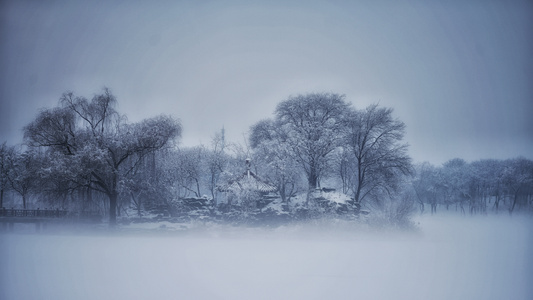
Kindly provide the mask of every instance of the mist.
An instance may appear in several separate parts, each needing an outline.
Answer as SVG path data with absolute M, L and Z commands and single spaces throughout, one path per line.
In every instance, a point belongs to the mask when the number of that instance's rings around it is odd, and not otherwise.
M 416 229 L 406 231 L 390 229 L 378 229 L 358 223 L 328 221 L 268 228 L 192 225 L 187 228 L 176 226 L 175 230 L 161 225 L 156 229 L 124 228 L 115 232 L 61 231 L 36 234 L 22 227 L 13 234 L 0 235 L 3 262 L 2 271 L 2 299 L 273 299 L 344 299 L 351 298 L 374 299 L 531 299 L 533 292 L 530 283 L 533 278 L 533 261 L 530 254 L 533 246 L 532 231 L 533 221 L 529 218 L 502 216 L 458 216 L 445 213 L 437 216 L 424 215 L 415 217 Z
M 5 1 L 0 2 L 0 165 L 0 299 L 529 299 L 533 299 L 533 135 L 533 55 L 533 3 L 529 1 L 405 1 L 400 4 L 389 1 L 268 1 L 160 1 L 157 5 L 136 1 Z

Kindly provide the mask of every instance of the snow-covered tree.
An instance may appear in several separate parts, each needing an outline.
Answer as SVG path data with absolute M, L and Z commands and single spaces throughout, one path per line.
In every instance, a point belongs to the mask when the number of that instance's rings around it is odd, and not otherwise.
M 283 202 L 288 203 L 293 196 L 302 189 L 300 167 L 291 154 L 291 148 L 284 142 L 272 120 L 262 120 L 251 127 L 250 143 L 254 152 L 254 160 L 256 165 L 260 166 L 259 170 L 257 174 L 276 186 Z
M 340 132 L 342 127 L 345 113 L 350 106 L 344 100 L 344 95 L 329 93 L 312 93 L 308 94 L 293 96 L 279 103 L 275 111 L 275 126 L 279 127 L 280 140 L 285 144 L 292 159 L 296 161 L 305 172 L 308 183 L 308 188 L 312 190 L 319 186 L 321 176 L 325 172 L 332 157 L 331 153 L 338 147 L 341 140 Z
M 511 205 L 509 208 L 509 213 L 512 214 L 516 209 L 518 204 L 518 208 L 531 208 L 533 205 L 533 161 L 532 161 L 522 157 L 514 159 L 506 160 L 502 178 L 511 199 Z
M 227 168 L 230 158 L 226 151 L 226 143 L 223 131 L 220 133 L 216 133 L 213 137 L 211 141 L 211 147 L 205 147 L 203 153 L 204 153 L 203 160 L 205 173 L 205 179 L 206 185 L 210 193 L 212 198 L 216 204 L 217 194 L 217 189 L 220 180 Z
M 13 147 L 9 153 L 7 160 L 7 176 L 11 189 L 20 195 L 22 199 L 22 206 L 25 210 L 28 206 L 28 198 L 37 186 L 38 180 L 38 171 L 41 165 L 42 159 L 39 159 L 39 153 L 30 149 L 26 151 L 21 151 Z
M 478 192 L 476 187 L 474 187 L 472 174 L 470 166 L 465 160 L 458 158 L 454 158 L 444 163 L 437 173 L 438 179 L 434 183 L 437 188 L 438 192 L 442 199 L 440 202 L 445 205 L 447 210 L 451 204 L 459 204 L 461 212 L 465 213 L 464 204 L 467 200 L 472 210 L 476 201 Z
M 341 147 L 334 152 L 333 168 L 333 173 L 335 178 L 339 181 L 338 185 L 344 194 L 348 195 L 353 193 L 354 184 L 357 172 L 355 170 L 355 161 L 353 157 L 346 147 Z
M 389 108 L 382 108 L 377 105 L 372 105 L 363 110 L 350 109 L 345 119 L 344 134 L 344 144 L 347 150 L 353 158 L 355 175 L 354 188 L 354 200 L 360 204 L 368 195 L 379 190 L 391 191 L 397 186 L 399 175 L 408 174 L 411 170 L 411 160 L 407 153 L 407 145 L 402 142 L 405 131 L 404 123 L 392 117 L 393 110 Z
M 505 196 L 505 192 L 503 179 L 504 179 L 505 162 L 501 160 L 491 159 L 484 159 L 470 163 L 470 182 L 471 190 L 478 193 L 473 193 L 475 200 L 471 203 L 475 205 L 470 209 L 475 210 L 480 210 L 480 212 L 487 213 L 488 203 L 494 200 L 493 209 L 498 214 L 500 204 Z
M 103 93 L 95 96 L 89 101 L 82 97 L 76 97 L 71 91 L 62 95 L 60 107 L 41 111 L 35 120 L 25 127 L 25 140 L 31 146 L 45 147 L 52 151 L 62 153 L 65 160 L 72 156 L 79 162 L 80 167 L 71 179 L 82 185 L 105 194 L 109 201 L 109 214 L 111 227 L 116 223 L 117 209 L 120 181 L 134 171 L 138 164 L 146 155 L 166 146 L 174 139 L 181 135 L 181 126 L 179 122 L 168 116 L 161 116 L 149 119 L 136 123 L 127 123 L 124 117 L 118 114 L 114 108 L 116 100 L 107 87 Z
M 0 208 L 4 207 L 4 197 L 6 192 L 9 188 L 9 179 L 8 175 L 9 167 L 9 156 L 11 151 L 11 147 L 8 147 L 5 142 L 0 145 Z
M 391 194 L 383 190 L 379 190 L 369 196 L 368 206 L 372 209 L 372 213 L 369 219 L 370 223 L 376 226 L 390 226 L 402 228 L 408 228 L 413 226 L 410 217 L 415 210 L 416 194 L 414 190 L 410 188 L 408 182 L 403 182 L 395 193 Z M 401 180 L 409 181 L 409 176 L 401 176 Z
M 204 147 L 197 147 L 176 149 L 172 149 L 163 153 L 159 157 L 157 164 L 157 169 L 161 172 L 160 176 L 161 188 L 173 190 L 170 193 L 174 199 L 188 197 L 191 193 L 195 197 L 201 197 L 203 185 L 202 178 L 204 173 L 203 166 L 205 151 Z
M 415 170 L 413 178 L 411 183 L 415 192 L 416 198 L 420 208 L 420 212 L 423 213 L 425 209 L 425 204 L 430 204 L 430 208 L 432 214 L 437 212 L 438 197 L 438 192 L 436 187 L 438 179 L 438 169 L 434 166 L 427 162 L 425 162 L 415 166 Z

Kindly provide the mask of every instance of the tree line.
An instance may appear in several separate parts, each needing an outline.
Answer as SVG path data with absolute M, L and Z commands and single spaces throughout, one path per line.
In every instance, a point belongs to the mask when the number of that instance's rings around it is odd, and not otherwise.
M 532 212 L 533 198 L 533 161 L 521 157 L 507 160 L 485 159 L 469 163 L 459 158 L 451 159 L 438 168 L 428 163 L 423 163 L 416 166 L 416 173 L 412 180 L 412 184 L 420 211 L 424 212 L 426 205 L 430 206 L 431 213 L 436 213 L 439 205 L 447 210 L 451 208 L 464 214 L 488 213 L 490 211 L 497 213 L 503 210 L 512 213 L 517 210 Z
M 305 209 L 314 207 L 317 188 L 333 189 L 351 198 L 350 206 L 366 208 L 388 214 L 392 218 L 409 215 L 417 204 L 422 213 L 428 204 L 434 214 L 438 205 L 470 213 L 486 213 L 490 210 L 533 211 L 533 161 L 523 158 L 504 160 L 482 160 L 470 163 L 457 158 L 437 167 L 427 163 L 414 165 L 407 153 L 408 147 L 404 140 L 406 125 L 393 116 L 393 109 L 373 105 L 358 110 L 345 100 L 345 96 L 332 93 L 312 93 L 288 97 L 277 105 L 272 118 L 259 121 L 250 128 L 248 139 L 244 146 L 226 142 L 223 130 L 214 134 L 210 144 L 193 147 L 179 147 L 182 127 L 178 119 L 162 115 L 132 124 L 116 110 L 117 99 L 106 87 L 102 92 L 89 99 L 67 92 L 62 95 L 57 107 L 42 109 L 33 121 L 24 127 L 24 144 L 16 146 L 0 145 L 0 206 L 48 206 L 77 211 L 96 210 L 108 216 L 111 226 L 117 222 L 117 217 L 132 207 L 140 216 L 145 211 L 175 211 L 184 197 L 207 199 L 215 212 L 222 203 L 220 185 L 229 181 L 243 171 L 245 158 L 252 158 L 254 172 L 277 189 L 278 198 L 290 210 L 294 197 L 305 195 Z

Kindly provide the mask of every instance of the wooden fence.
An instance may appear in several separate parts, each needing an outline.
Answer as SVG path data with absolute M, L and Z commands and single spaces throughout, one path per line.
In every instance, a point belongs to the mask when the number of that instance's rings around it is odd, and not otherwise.
M 68 211 L 64 210 L 54 209 L 56 210 L 48 209 L 16 209 L 12 208 L 10 209 L 2 208 L 0 211 L 0 217 L 4 217 L 11 218 L 9 217 L 18 218 L 22 217 L 27 218 L 62 218 L 67 216 Z

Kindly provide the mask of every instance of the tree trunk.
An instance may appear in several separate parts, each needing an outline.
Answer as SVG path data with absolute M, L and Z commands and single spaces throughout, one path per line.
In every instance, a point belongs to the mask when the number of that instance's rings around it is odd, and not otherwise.
M 201 196 L 201 194 L 199 182 L 197 178 L 194 178 L 194 179 L 196 183 L 197 193 L 196 193 L 198 198 L 202 197 Z
M 318 178 L 315 166 L 311 166 L 308 178 L 309 190 L 313 190 L 317 188 L 318 180 Z
M 216 191 L 216 174 L 212 173 L 211 174 L 211 185 L 210 189 L 213 201 L 216 203 L 217 202 L 216 199 L 215 195 Z
M 357 176 L 357 185 L 355 189 L 355 193 L 354 198 L 355 203 L 360 203 L 361 201 L 360 196 L 361 198 L 361 194 L 362 186 L 364 182 L 364 178 L 365 174 L 363 174 L 362 162 L 362 158 L 358 156 L 357 161 L 358 159 L 358 164 L 357 169 L 358 167 Z
M 117 205 L 118 193 L 115 191 L 114 191 L 109 195 L 108 195 L 110 203 L 109 210 L 109 223 L 110 227 L 115 227 L 116 225 L 116 221 L 117 213 L 116 215 L 117 209 Z
M 138 199 L 138 203 L 137 212 L 139 217 L 142 217 L 142 205 L 141 200 L 142 202 L 142 197 L 139 197 Z
M 286 184 L 283 179 L 281 180 L 283 180 L 280 188 L 280 196 L 282 200 L 282 203 L 286 203 L 286 193 L 285 195 L 286 188 Z
M 509 211 L 510 216 L 513 212 L 515 208 L 518 198 L 518 191 L 516 191 L 514 195 L 514 197 L 511 208 L 510 207 Z
M 132 192 L 130 192 L 131 197 L 134 204 L 136 208 L 138 217 L 142 217 L 142 213 L 141 208 L 142 202 L 141 204 L 142 197 L 140 197 L 136 198 L 134 193 Z

